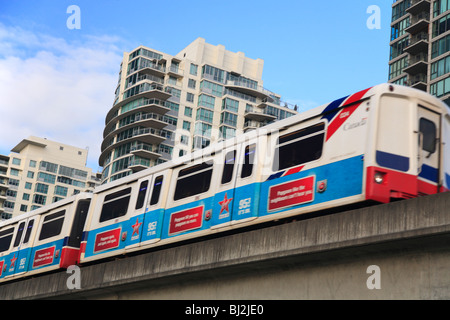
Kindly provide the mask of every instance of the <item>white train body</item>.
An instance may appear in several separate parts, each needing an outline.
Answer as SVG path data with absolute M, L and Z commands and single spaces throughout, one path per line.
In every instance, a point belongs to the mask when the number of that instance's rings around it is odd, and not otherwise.
M 75 204 L 90 202 L 88 216 L 76 221 L 83 222 L 84 227 L 75 227 L 73 222 L 53 232 L 74 244 L 64 263 L 53 257 L 52 264 L 39 266 L 40 273 L 52 268 L 84 263 L 233 229 L 331 208 L 365 202 L 386 203 L 394 199 L 403 199 L 449 191 L 450 187 L 450 110 L 443 102 L 423 92 L 405 87 L 383 84 L 337 100 L 326 105 L 217 144 L 174 161 L 151 168 L 97 188 L 93 194 L 82 194 L 72 199 L 73 207 L 64 220 L 73 221 L 82 212 Z M 11 260 L 20 255 L 24 245 L 33 246 L 36 242 L 14 246 L 12 239 L 10 246 L 1 253 L 0 262 L 3 272 L 0 282 L 35 271 L 36 249 L 30 252 L 27 267 L 22 270 L 11 267 Z M 0 224 L 0 250 L 8 245 L 2 245 L 2 233 L 32 217 L 36 217 L 35 242 L 39 237 L 45 215 L 61 212 L 60 207 L 40 209 L 31 215 Z M 48 246 L 39 245 L 40 254 L 55 255 L 58 245 L 52 252 L 50 241 Z M 81 229 L 83 234 L 80 244 L 72 239 L 81 237 Z

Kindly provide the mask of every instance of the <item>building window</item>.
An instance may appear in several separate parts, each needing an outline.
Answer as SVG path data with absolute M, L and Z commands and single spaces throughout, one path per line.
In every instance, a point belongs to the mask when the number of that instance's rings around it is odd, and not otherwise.
M 188 79 L 188 87 L 194 89 L 196 88 L 196 81 L 192 79 Z
M 33 203 L 41 205 L 45 205 L 46 201 L 46 196 L 44 196 L 39 194 L 35 194 L 33 198 Z
M 10 171 L 10 175 L 13 176 L 19 176 L 19 170 L 11 168 Z
M 48 192 L 48 185 L 39 183 L 37 183 L 35 187 L 35 192 L 44 193 L 42 194 L 47 194 Z
M 189 136 L 183 135 L 181 135 L 180 142 L 180 143 L 184 145 L 188 145 L 189 143 Z
M 227 98 L 223 100 L 222 105 L 222 110 L 225 110 L 223 109 L 236 113 L 238 113 L 239 107 L 239 101 L 228 98 Z
M 198 102 L 198 106 L 203 106 L 212 109 L 214 109 L 215 103 L 215 98 L 204 94 L 201 94 L 199 97 Z
M 222 112 L 221 117 L 221 124 L 225 124 L 228 125 L 235 127 L 236 127 L 237 123 L 237 115 L 232 113 L 226 112 Z
M 21 159 L 17 158 L 13 158 L 12 160 L 12 164 L 15 165 L 20 165 L 21 163 Z
M 68 188 L 60 186 L 56 186 L 55 189 L 54 194 L 59 195 L 65 197 L 67 197 L 68 192 Z
M 389 66 L 389 79 L 391 79 L 395 78 L 399 76 L 403 73 L 403 69 L 408 66 L 408 62 L 407 57 L 405 57 L 395 62 Z
M 36 161 L 32 160 L 30 160 L 29 165 L 30 167 L 35 168 L 37 163 Z
M 193 104 L 194 100 L 194 94 L 187 92 L 186 95 L 186 101 L 188 102 L 192 102 Z
M 190 131 L 191 127 L 191 122 L 185 121 L 183 121 L 183 129 L 189 131 Z
M 190 74 L 196 76 L 198 73 L 198 65 L 192 64 L 190 66 Z
M 196 120 L 198 120 L 210 123 L 212 124 L 213 120 L 214 112 L 211 110 L 204 109 L 202 108 L 198 108 L 197 111 Z
M 433 35 L 432 33 L 433 38 L 445 33 L 446 32 L 450 30 L 450 14 L 449 14 L 434 22 L 433 23 Z
M 410 17 L 407 17 L 407 18 L 393 25 L 391 29 L 391 41 L 392 41 L 400 37 L 405 34 L 405 29 L 409 27 L 410 25 Z
M 195 132 L 194 130 L 195 135 L 200 135 L 206 137 L 211 137 L 212 126 L 206 123 L 201 122 L 197 122 L 195 125 Z
M 447 78 L 442 80 L 435 83 L 431 84 L 430 89 L 430 93 L 435 96 L 437 97 L 441 97 L 445 95 L 450 93 L 450 77 Z
M 189 107 L 185 107 L 184 115 L 188 117 L 192 117 L 192 113 L 193 109 Z

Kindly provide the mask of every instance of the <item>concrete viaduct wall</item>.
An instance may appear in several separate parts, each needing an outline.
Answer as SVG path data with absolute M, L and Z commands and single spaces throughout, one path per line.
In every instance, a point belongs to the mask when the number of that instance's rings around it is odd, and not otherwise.
M 68 290 L 67 283 L 70 274 L 59 272 L 0 286 L 0 299 L 450 299 L 450 193 L 442 194 L 337 213 L 264 228 L 159 250 L 81 268 L 81 289 Z

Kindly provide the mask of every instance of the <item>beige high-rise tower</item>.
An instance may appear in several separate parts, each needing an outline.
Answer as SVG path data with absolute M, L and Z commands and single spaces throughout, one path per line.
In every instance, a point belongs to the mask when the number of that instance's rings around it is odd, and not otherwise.
M 0 156 L 0 220 L 7 219 L 33 210 L 81 192 L 92 191 L 95 186 L 99 184 L 99 180 L 86 165 L 88 150 L 34 136 L 30 136 L 16 145 L 8 156 Z
M 106 116 L 105 126 L 99 163 L 103 168 L 102 183 L 113 181 L 137 171 L 165 162 L 197 149 L 201 149 L 216 141 L 227 139 L 267 124 L 294 115 L 295 111 L 282 102 L 280 96 L 263 88 L 262 78 L 264 62 L 260 59 L 250 59 L 241 52 L 236 53 L 226 50 L 223 45 L 213 45 L 206 43 L 204 39 L 198 38 L 174 56 L 141 46 L 129 53 L 125 53 L 120 68 L 114 104 Z

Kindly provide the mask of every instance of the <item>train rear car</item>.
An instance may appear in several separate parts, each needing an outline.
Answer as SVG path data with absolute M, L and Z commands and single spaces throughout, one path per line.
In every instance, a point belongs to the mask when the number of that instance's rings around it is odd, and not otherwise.
M 79 263 L 79 249 L 83 230 L 88 211 L 91 195 L 86 193 L 82 193 L 60 201 L 4 222 L 0 226 L 0 272 L 1 276 L 0 281 L 4 281 L 16 278 L 68 267 Z

